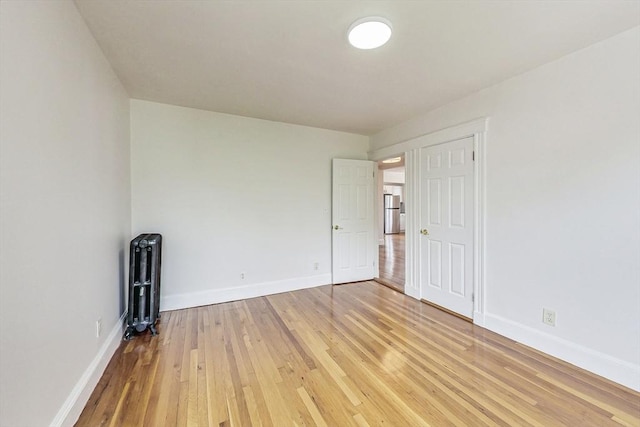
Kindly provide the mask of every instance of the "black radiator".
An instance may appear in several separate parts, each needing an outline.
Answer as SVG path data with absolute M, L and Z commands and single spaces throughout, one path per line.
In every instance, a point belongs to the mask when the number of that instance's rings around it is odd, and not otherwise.
M 129 297 L 127 321 L 127 328 L 124 336 L 124 340 L 129 340 L 135 331 L 142 332 L 149 328 L 153 335 L 157 335 L 156 324 L 159 317 L 160 277 L 162 245 L 162 236 L 158 234 L 141 234 L 131 241 L 130 248 L 129 289 Z

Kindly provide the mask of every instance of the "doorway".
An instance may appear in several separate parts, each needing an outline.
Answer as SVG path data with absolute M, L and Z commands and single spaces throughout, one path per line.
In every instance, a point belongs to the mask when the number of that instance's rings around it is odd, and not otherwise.
M 378 189 L 380 202 L 378 215 L 379 219 L 379 274 L 377 281 L 404 294 L 405 278 L 405 202 L 406 198 L 405 189 L 405 175 L 404 156 L 399 156 L 378 162 Z
M 489 119 L 485 117 L 451 127 L 425 134 L 377 149 L 371 153 L 371 160 L 378 161 L 403 153 L 406 172 L 405 193 L 407 206 L 405 260 L 405 273 L 404 294 L 427 302 L 429 297 L 423 284 L 429 277 L 422 261 L 429 254 L 427 245 L 431 244 L 430 234 L 423 234 L 421 230 L 426 229 L 426 233 L 431 233 L 429 221 L 423 222 L 421 201 L 427 200 L 421 190 L 425 190 L 422 171 L 425 159 L 421 156 L 427 152 L 421 150 L 429 147 L 465 139 L 469 137 L 473 139 L 473 150 L 471 154 L 471 160 L 474 166 L 472 179 L 473 199 L 472 218 L 467 219 L 472 222 L 473 242 L 468 254 L 472 260 L 472 271 L 464 271 L 467 277 L 471 276 L 471 287 L 472 315 L 462 315 L 472 319 L 473 323 L 481 326 L 485 326 L 484 304 L 485 260 L 484 213 L 486 204 L 485 171 L 485 142 Z M 378 188 L 382 188 L 382 173 L 378 173 Z M 383 235 L 378 243 L 383 245 Z M 465 283 L 465 295 L 469 295 Z M 454 280 L 461 283 L 457 275 Z M 460 255 L 460 250 L 453 255 Z M 461 180 L 453 179 L 454 183 Z

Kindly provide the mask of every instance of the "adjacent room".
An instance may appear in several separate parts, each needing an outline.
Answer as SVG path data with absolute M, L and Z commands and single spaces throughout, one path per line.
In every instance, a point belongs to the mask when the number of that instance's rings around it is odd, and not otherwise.
M 405 169 L 403 156 L 386 159 L 378 162 L 378 192 L 379 198 L 383 202 L 378 206 L 379 230 L 379 273 L 376 281 L 404 293 L 405 271 L 405 257 L 406 245 L 405 241 L 406 219 Z
M 517 426 L 640 426 L 640 2 L 633 0 L 553 1 L 390 1 L 0 0 L 0 426 L 356 426 Z M 131 286 L 131 241 L 144 233 L 162 234 L 161 276 L 154 327 L 129 333 L 130 296 L 144 291 Z

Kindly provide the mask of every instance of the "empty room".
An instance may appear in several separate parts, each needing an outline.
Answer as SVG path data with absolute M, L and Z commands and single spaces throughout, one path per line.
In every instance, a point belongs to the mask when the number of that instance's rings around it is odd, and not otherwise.
M 640 2 L 636 0 L 287 1 L 257 0 L 0 0 L 0 427 L 81 426 L 640 426 Z

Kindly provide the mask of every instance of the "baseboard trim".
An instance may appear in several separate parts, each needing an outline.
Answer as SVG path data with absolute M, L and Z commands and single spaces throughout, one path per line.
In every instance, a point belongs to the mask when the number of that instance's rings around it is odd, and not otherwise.
M 124 324 L 126 316 L 126 311 L 120 318 L 117 323 L 112 329 L 98 352 L 78 381 L 51 423 L 50 427 L 60 427 L 73 426 L 78 419 L 88 400 L 99 381 L 113 355 L 119 346 L 122 338 Z
M 412 286 L 410 286 L 409 282 L 405 281 L 404 293 L 408 296 L 413 298 L 420 301 L 421 297 L 420 290 Z
M 479 311 L 474 311 L 473 318 L 473 324 L 481 327 L 485 327 L 485 314 Z
M 332 279 L 331 274 L 320 275 L 312 276 L 260 283 L 243 286 L 215 289 L 191 293 L 161 296 L 160 305 L 160 311 L 168 311 L 233 301 L 292 291 L 331 284 Z
M 485 313 L 484 318 L 484 327 L 492 331 L 555 357 L 596 374 L 636 391 L 640 391 L 640 365 L 636 365 L 543 332 L 499 316 Z

